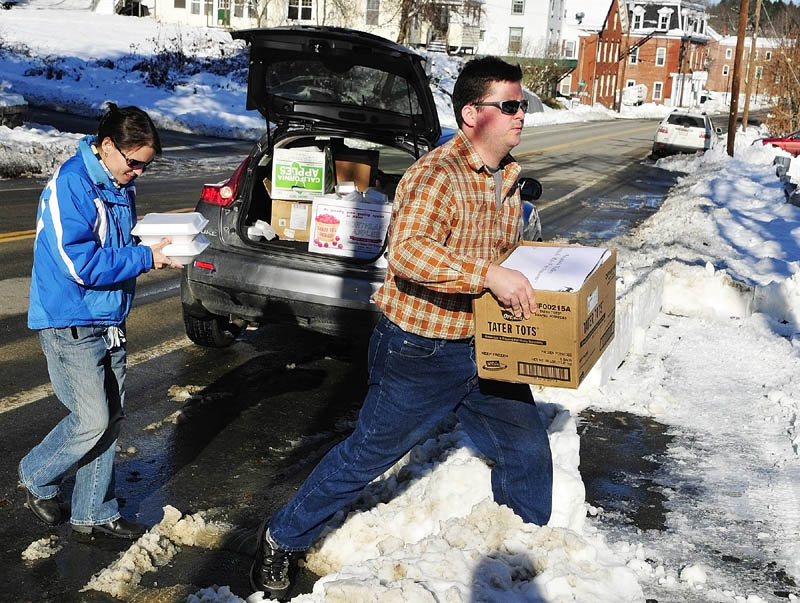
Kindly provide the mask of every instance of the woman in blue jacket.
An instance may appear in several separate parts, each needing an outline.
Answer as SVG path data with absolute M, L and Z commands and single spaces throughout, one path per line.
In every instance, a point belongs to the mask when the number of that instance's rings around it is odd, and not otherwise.
M 63 477 L 73 468 L 77 469 L 72 497 L 70 522 L 74 531 L 86 534 L 97 533 L 124 538 L 137 538 L 146 528 L 121 517 L 114 491 L 114 455 L 125 398 L 126 347 L 125 322 L 134 297 L 136 276 L 148 271 L 168 266 L 180 267 L 161 252 L 168 239 L 150 247 L 137 244 L 130 232 L 136 221 L 134 182 L 161 151 L 159 136 L 151 118 L 138 107 L 118 107 L 110 102 L 108 111 L 101 119 L 97 135 L 81 138 L 77 153 L 57 169 L 42 192 L 38 205 L 28 327 L 38 330 L 54 392 L 62 404 L 71 412 L 35 447 L 20 461 L 19 476 L 27 490 L 27 504 L 36 517 L 52 527 L 64 520 L 57 497 Z

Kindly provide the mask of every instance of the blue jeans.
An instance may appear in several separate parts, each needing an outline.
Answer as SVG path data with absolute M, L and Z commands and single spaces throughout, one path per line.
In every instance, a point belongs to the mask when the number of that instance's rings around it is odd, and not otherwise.
M 552 497 L 552 461 L 548 438 L 528 385 L 478 380 L 473 342 L 432 339 L 408 333 L 382 316 L 371 337 L 368 356 L 369 388 L 354 431 L 348 438 L 329 451 L 305 481 L 291 502 L 275 514 L 270 525 L 270 534 L 278 545 L 289 550 L 305 550 L 311 546 L 332 516 L 357 497 L 365 486 L 392 466 L 453 411 L 480 452 L 494 462 L 491 479 L 494 501 L 508 506 L 527 522 L 544 525 L 550 517 Z
M 114 458 L 117 438 L 123 414 L 125 392 L 126 344 L 108 350 L 104 327 L 79 326 L 60 329 L 49 328 L 39 331 L 41 345 L 47 360 L 48 370 L 54 391 L 59 400 L 70 412 L 52 429 L 48 435 L 21 460 L 19 467 L 20 479 L 35 497 L 47 499 L 57 496 L 63 478 L 73 467 L 77 466 L 71 506 L 71 523 L 77 525 L 94 525 L 116 520 L 120 515 L 114 492 Z

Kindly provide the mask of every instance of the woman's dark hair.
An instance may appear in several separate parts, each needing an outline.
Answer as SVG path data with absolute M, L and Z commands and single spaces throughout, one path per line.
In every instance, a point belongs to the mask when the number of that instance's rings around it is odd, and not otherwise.
M 98 145 L 108 136 L 119 148 L 124 149 L 138 148 L 145 145 L 150 146 L 155 150 L 156 154 L 160 154 L 162 149 L 158 132 L 152 120 L 147 113 L 135 106 L 119 107 L 110 101 L 107 105 L 107 112 L 101 117 L 98 129 L 97 140 Z
M 460 129 L 463 122 L 461 113 L 463 107 L 469 104 L 482 101 L 485 97 L 491 84 L 496 81 L 518 82 L 522 80 L 522 71 L 520 65 L 512 65 L 494 56 L 489 56 L 471 60 L 463 68 L 454 86 L 452 98 L 456 121 Z

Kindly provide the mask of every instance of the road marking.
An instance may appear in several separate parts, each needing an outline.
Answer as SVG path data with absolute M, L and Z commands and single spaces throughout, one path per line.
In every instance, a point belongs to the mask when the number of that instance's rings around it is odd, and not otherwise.
M 584 144 L 589 142 L 645 131 L 654 131 L 654 125 L 647 125 L 649 126 L 626 130 L 609 134 L 600 135 L 586 138 L 582 138 L 572 142 L 563 143 L 529 151 L 518 153 L 512 153 L 515 158 L 520 158 L 534 156 L 543 154 L 544 152 L 556 150 Z
M 126 364 L 129 368 L 160 357 L 172 352 L 180 350 L 193 344 L 186 336 L 180 336 L 148 349 L 129 356 Z M 54 394 L 51 384 L 47 383 L 37 387 L 0 399 L 0 414 L 13 410 L 48 397 Z
M 35 234 L 35 230 L 26 230 L 24 231 L 20 231 L 4 233 L 0 233 L 0 243 L 2 243 L 32 238 Z M 193 211 L 196 208 L 190 207 L 185 208 L 181 208 L 167 211 L 162 213 L 185 213 Z M 139 219 L 141 219 L 140 215 Z
M 0 234 L 0 242 L 7 242 L 19 240 L 32 237 L 35 233 L 35 230 L 24 230 L 26 231 L 21 231 L 5 233 Z
M 553 206 L 566 201 L 597 184 L 599 182 L 629 167 L 629 165 L 624 165 L 610 172 L 602 174 L 574 190 L 556 199 L 541 203 L 535 203 L 536 207 L 539 212 Z

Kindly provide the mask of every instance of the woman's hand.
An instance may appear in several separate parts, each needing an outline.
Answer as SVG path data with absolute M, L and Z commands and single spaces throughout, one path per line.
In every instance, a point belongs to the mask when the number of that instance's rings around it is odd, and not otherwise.
M 154 245 L 150 246 L 153 256 L 153 268 L 157 270 L 166 267 L 172 267 L 180 269 L 183 268 L 183 264 L 173 261 L 162 253 L 163 248 L 172 242 L 170 238 L 164 236 L 160 242 Z
M 527 319 L 538 310 L 534 291 L 527 278 L 519 271 L 492 264 L 487 271 L 484 284 L 505 307 L 511 308 L 513 313 L 516 317 L 523 316 Z

